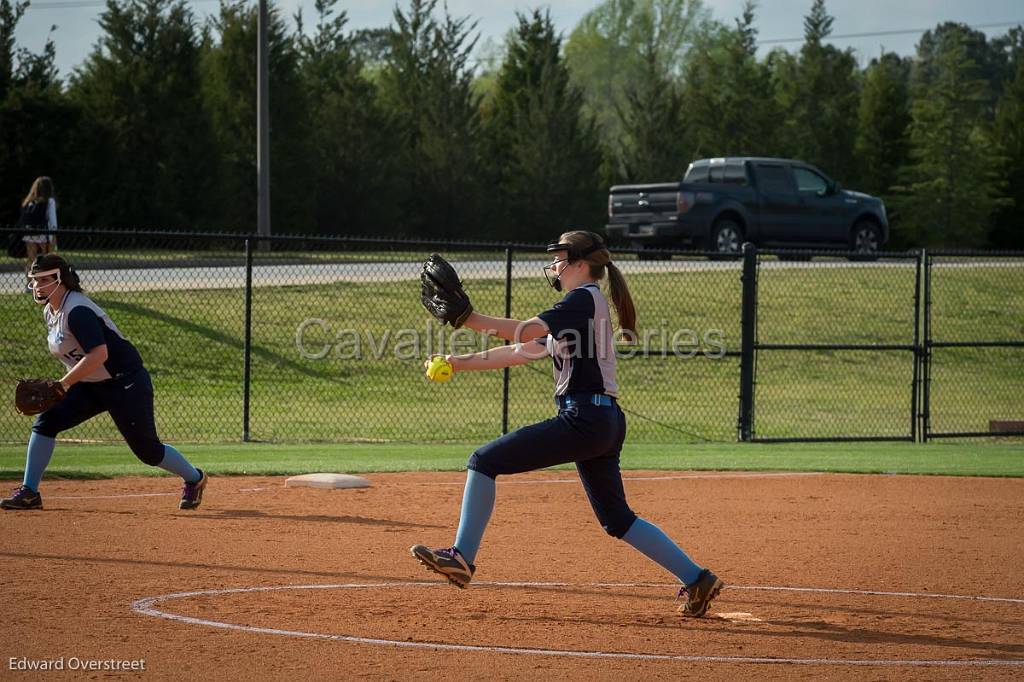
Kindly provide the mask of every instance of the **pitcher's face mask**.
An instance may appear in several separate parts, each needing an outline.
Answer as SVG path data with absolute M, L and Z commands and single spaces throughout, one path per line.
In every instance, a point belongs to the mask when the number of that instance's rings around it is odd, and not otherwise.
M 556 291 L 562 292 L 562 284 L 560 280 L 560 273 L 558 269 L 559 264 L 569 262 L 569 257 L 563 258 L 556 258 L 548 265 L 544 266 L 543 271 L 548 284 Z M 564 271 L 564 266 L 561 271 Z
M 561 242 L 549 244 L 546 249 L 547 252 L 555 254 L 555 260 L 543 269 L 549 285 L 557 291 L 562 292 L 562 284 L 559 276 L 564 272 L 565 266 L 559 272 L 557 265 L 564 262 L 572 263 L 584 259 L 592 253 L 604 248 L 604 244 L 595 237 L 590 245 L 581 249 L 568 243 Z M 566 254 L 561 259 L 557 256 L 562 253 Z M 554 277 L 550 277 L 549 271 Z

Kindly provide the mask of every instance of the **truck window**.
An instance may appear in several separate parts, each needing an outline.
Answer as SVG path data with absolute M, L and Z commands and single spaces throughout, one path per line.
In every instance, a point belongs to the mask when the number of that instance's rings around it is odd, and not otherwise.
M 820 175 L 808 169 L 799 167 L 793 167 L 793 172 L 796 182 L 798 191 L 824 195 L 828 187 L 827 181 Z
M 710 167 L 709 176 L 709 182 L 714 183 L 720 183 L 724 182 L 724 175 L 725 167 L 721 164 L 717 164 Z
M 723 181 L 728 184 L 746 185 L 747 183 L 746 173 L 744 164 L 740 163 L 730 163 L 725 166 L 724 177 Z
M 684 182 L 691 183 L 706 183 L 708 180 L 708 167 L 706 164 L 691 166 L 684 178 Z
M 783 166 L 775 165 L 757 165 L 757 175 L 761 192 L 770 193 L 793 193 L 794 189 L 792 183 L 789 169 Z

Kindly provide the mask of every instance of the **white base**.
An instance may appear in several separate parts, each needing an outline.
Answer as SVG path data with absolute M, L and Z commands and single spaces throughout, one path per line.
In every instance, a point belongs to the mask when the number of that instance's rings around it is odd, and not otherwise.
M 370 487 L 370 483 L 367 479 L 354 475 L 330 473 L 312 473 L 286 478 L 285 487 L 306 487 L 326 489 L 353 488 L 365 488 Z

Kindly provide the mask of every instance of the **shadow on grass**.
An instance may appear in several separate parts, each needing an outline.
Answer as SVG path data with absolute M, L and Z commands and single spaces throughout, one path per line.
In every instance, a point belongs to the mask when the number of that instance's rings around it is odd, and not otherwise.
M 127 303 L 96 297 L 96 299 L 105 309 L 131 313 L 145 318 L 181 328 L 187 331 L 204 337 L 217 343 L 228 346 L 241 352 L 245 350 L 243 341 L 228 334 L 164 312 L 132 303 Z M 281 367 L 285 367 L 308 377 L 322 379 L 337 379 L 337 373 L 318 372 L 277 353 L 253 344 L 252 351 L 253 355 Z

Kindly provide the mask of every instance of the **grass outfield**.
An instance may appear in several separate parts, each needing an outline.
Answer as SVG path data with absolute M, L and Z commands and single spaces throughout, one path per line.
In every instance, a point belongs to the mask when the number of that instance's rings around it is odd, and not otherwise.
M 1024 442 L 1009 443 L 865 444 L 781 444 L 775 445 L 719 444 L 692 445 L 628 443 L 622 458 L 623 469 L 678 470 L 798 471 L 1012 477 L 1024 476 Z M 182 448 L 192 462 L 213 474 L 289 475 L 321 471 L 350 473 L 412 471 L 461 471 L 474 444 L 356 444 L 290 445 L 254 444 L 246 445 L 198 445 Z M 134 475 L 168 475 L 161 470 L 138 463 L 125 446 L 61 444 L 45 476 L 52 478 L 100 478 Z M 24 463 L 24 447 L 0 446 L 0 479 L 20 479 Z
M 268 442 L 486 440 L 501 432 L 501 372 L 466 374 L 443 386 L 422 378 L 421 357 L 440 348 L 420 303 L 417 281 L 258 287 L 253 294 L 251 438 Z M 159 432 L 170 442 L 229 442 L 241 439 L 244 293 L 239 288 L 201 291 L 101 292 L 95 298 L 139 349 L 154 378 Z M 899 436 L 908 434 L 913 362 L 908 351 L 765 351 L 758 358 L 756 429 L 760 437 L 860 435 Z M 912 343 L 913 335 L 914 268 L 910 265 L 837 263 L 824 267 L 763 268 L 760 275 L 759 340 L 766 343 Z M 698 357 L 640 357 L 619 362 L 622 405 L 629 415 L 631 442 L 734 441 L 740 372 L 738 359 Z M 989 419 L 1024 419 L 1024 350 L 1008 348 L 993 350 L 954 348 L 934 351 L 931 417 L 936 430 L 986 431 Z M 675 330 L 718 330 L 728 350 L 739 350 L 740 264 L 730 263 L 703 270 L 632 275 L 628 280 L 639 309 L 642 336 L 648 333 L 669 343 Z M 943 340 L 1019 338 L 1024 311 L 1024 279 L 1003 268 L 961 268 L 938 272 L 933 287 L 936 334 Z M 46 351 L 40 311 L 26 296 L 0 296 L 0 385 L 11 385 L 18 376 L 54 376 L 60 369 Z M 552 412 L 550 363 L 541 362 L 511 370 L 509 425 L 513 428 L 548 417 Z M 543 284 L 539 279 L 513 281 L 512 316 L 527 317 L 553 304 L 559 296 Z M 504 307 L 504 281 L 482 278 L 469 268 L 463 274 L 477 310 L 498 314 Z M 115 441 L 119 437 L 105 414 L 67 433 L 69 438 Z M 30 423 L 8 407 L 0 409 L 0 441 L 20 442 Z M 295 339 L 302 321 L 316 318 L 324 322 L 308 329 L 306 348 L 328 350 L 323 360 L 302 358 Z M 344 330 L 356 330 L 363 360 L 339 357 L 352 346 Z M 400 343 L 417 343 L 420 352 L 405 360 L 394 357 Z

